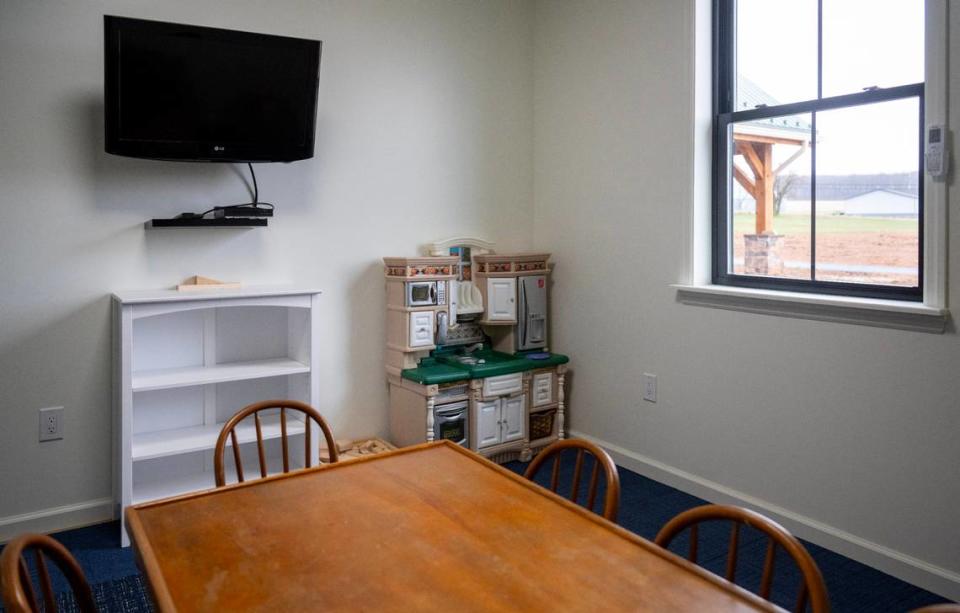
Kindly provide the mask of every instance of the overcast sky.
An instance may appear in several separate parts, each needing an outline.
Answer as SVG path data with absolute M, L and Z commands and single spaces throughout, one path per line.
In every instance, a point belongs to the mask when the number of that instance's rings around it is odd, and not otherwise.
M 924 34 L 924 0 L 823 0 L 823 96 L 830 96 L 856 92 L 871 86 L 887 87 L 923 81 Z M 738 71 L 780 102 L 789 102 L 817 98 L 817 0 L 738 0 Z M 894 101 L 859 108 L 818 113 L 818 174 L 864 174 L 917 171 L 919 152 L 918 104 L 914 101 Z M 791 165 L 789 172 L 810 174 L 810 157 L 805 155 Z M 792 154 L 789 147 L 777 146 L 776 157 L 782 159 Z

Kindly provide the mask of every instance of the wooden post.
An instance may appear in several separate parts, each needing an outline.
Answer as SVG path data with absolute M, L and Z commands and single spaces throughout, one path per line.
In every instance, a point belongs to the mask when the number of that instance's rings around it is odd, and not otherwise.
M 760 162 L 759 167 L 755 182 L 756 186 L 755 194 L 756 208 L 756 234 L 773 234 L 774 204 L 773 190 L 775 177 L 773 171 L 772 149 L 773 145 L 769 143 L 753 143 L 753 148 L 755 149 Z

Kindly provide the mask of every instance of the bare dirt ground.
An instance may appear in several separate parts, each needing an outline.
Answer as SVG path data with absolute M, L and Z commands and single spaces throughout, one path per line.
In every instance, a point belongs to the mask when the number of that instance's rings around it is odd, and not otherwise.
M 817 262 L 834 265 L 873 266 L 892 268 L 917 268 L 919 240 L 917 234 L 901 232 L 890 233 L 874 232 L 855 233 L 817 234 Z M 916 274 L 904 274 L 899 271 L 842 271 L 818 269 L 816 278 L 823 280 L 914 286 L 919 282 Z M 783 262 L 808 262 L 810 258 L 810 235 L 784 235 L 781 241 L 780 254 Z M 737 233 L 734 238 L 734 258 L 739 262 L 735 267 L 735 272 L 743 273 L 744 242 L 742 233 Z M 810 279 L 810 269 L 785 266 L 782 277 Z

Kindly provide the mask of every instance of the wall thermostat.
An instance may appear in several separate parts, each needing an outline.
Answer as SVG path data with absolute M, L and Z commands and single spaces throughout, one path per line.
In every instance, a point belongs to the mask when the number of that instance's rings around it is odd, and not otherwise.
M 947 132 L 944 126 L 940 125 L 928 127 L 926 149 L 924 158 L 927 172 L 933 177 L 939 178 L 945 176 L 949 169 L 949 150 L 946 145 Z

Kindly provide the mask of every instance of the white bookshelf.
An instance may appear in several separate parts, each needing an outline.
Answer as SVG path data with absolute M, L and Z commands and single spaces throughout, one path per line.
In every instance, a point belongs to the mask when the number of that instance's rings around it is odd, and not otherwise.
M 115 347 L 115 496 L 121 516 L 128 505 L 214 487 L 212 452 L 222 426 L 238 409 L 260 400 L 289 398 L 317 406 L 317 290 L 284 287 L 183 293 L 172 290 L 114 293 Z M 251 419 L 236 429 L 247 475 L 257 474 L 255 425 Z M 262 429 L 272 469 L 279 466 L 280 415 L 265 416 Z M 287 431 L 294 439 L 290 459 L 302 462 L 305 424 L 288 411 Z M 316 455 L 320 434 L 318 430 L 310 441 Z M 125 547 L 129 541 L 123 524 L 122 539 Z M 228 470 L 233 470 L 231 458 L 227 459 Z
M 152 459 L 137 462 L 134 467 L 138 485 L 132 492 L 131 504 L 138 504 L 191 492 L 215 488 L 215 480 L 212 468 L 212 449 L 202 452 L 194 452 L 158 459 Z M 243 465 L 246 478 L 259 478 L 259 466 L 256 456 L 255 446 L 246 446 L 241 443 L 241 448 L 245 447 Z M 274 448 L 268 460 L 269 473 L 279 472 L 281 468 L 279 456 Z M 228 458 L 225 467 L 226 479 L 228 483 L 238 482 L 232 460 Z M 300 454 L 291 452 L 290 460 L 292 467 L 298 468 L 304 466 Z M 203 470 L 204 466 L 210 466 L 211 470 Z M 277 442 L 276 438 L 270 442 Z
M 134 392 L 193 386 L 287 375 L 310 372 L 309 365 L 292 359 L 284 358 L 274 358 L 208 366 L 192 366 L 177 368 L 159 369 L 134 372 L 132 378 L 132 388 Z
M 214 449 L 223 423 L 147 432 L 133 435 L 131 457 L 134 462 L 168 456 Z M 264 440 L 272 440 L 281 436 L 280 416 L 269 416 L 262 419 L 261 435 Z M 257 441 L 254 422 L 250 419 L 244 421 L 235 428 L 239 445 Z M 287 420 L 287 436 L 305 434 L 304 423 L 290 415 Z M 232 440 L 227 438 L 227 447 L 232 446 Z

